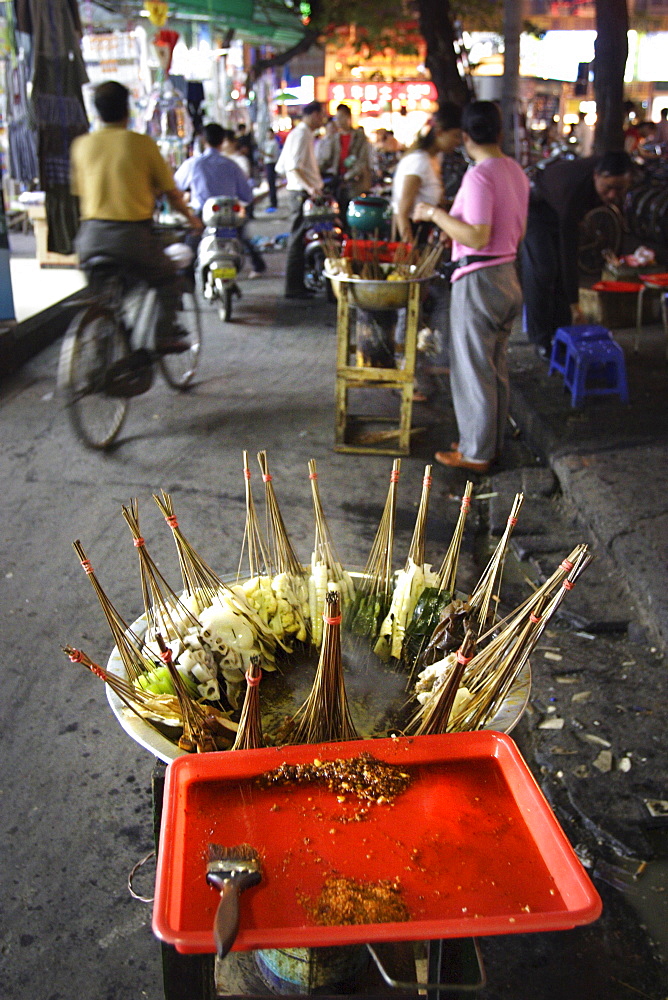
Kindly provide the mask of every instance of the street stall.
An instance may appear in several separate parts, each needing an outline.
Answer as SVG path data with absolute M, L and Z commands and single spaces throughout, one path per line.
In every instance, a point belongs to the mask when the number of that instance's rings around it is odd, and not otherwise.
M 438 246 L 419 253 L 409 245 L 375 240 L 346 240 L 341 248 L 333 242 L 324 268 L 337 300 L 337 352 L 335 449 L 341 451 L 406 455 L 410 453 L 412 405 L 421 294 L 432 277 L 443 250 Z M 393 393 L 400 395 L 398 420 L 373 410 L 373 402 L 366 402 L 366 411 L 353 412 L 348 397 L 359 390 L 370 390 L 373 395 Z M 396 336 L 401 310 L 405 315 L 402 337 Z M 388 422 L 396 426 L 379 430 L 372 426 Z
M 459 558 L 473 491 L 469 482 L 438 570 L 426 561 L 425 534 L 432 483 L 430 466 L 414 489 L 417 508 L 413 537 L 400 569 L 395 569 L 394 532 L 402 462 L 393 460 L 383 511 L 363 569 L 341 563 L 327 522 L 326 476 L 310 461 L 304 501 L 312 506 L 316 540 L 308 561 L 297 555 L 287 534 L 266 453 L 257 455 L 264 494 L 264 518 L 256 510 L 249 456 L 243 455 L 246 519 L 238 572 L 217 574 L 187 536 L 187 519 L 164 491 L 153 497 L 175 543 L 181 580 L 171 582 L 153 559 L 136 500 L 121 509 L 137 553 L 144 613 L 129 626 L 106 593 L 81 541 L 74 545 L 117 643 L 105 667 L 71 645 L 66 654 L 105 682 L 111 709 L 124 731 L 168 767 L 156 782 L 156 821 L 160 828 L 153 930 L 164 944 L 168 1000 L 197 1000 L 192 976 L 216 978 L 220 991 L 255 996 L 259 992 L 311 992 L 315 985 L 337 993 L 352 974 L 358 993 L 370 967 L 386 986 L 414 993 L 419 987 L 410 942 L 439 942 L 427 947 L 429 990 L 439 990 L 453 974 L 441 964 L 443 940 L 571 927 L 597 919 L 601 903 L 508 734 L 522 715 L 531 689 L 529 657 L 545 628 L 591 559 L 586 546 L 577 545 L 543 585 L 502 618 L 499 607 L 505 553 L 522 508 L 522 493 L 513 502 L 504 531 L 472 593 L 463 595 L 457 585 Z M 244 988 L 231 990 L 229 977 L 245 970 Z M 473 985 L 485 982 L 481 969 Z

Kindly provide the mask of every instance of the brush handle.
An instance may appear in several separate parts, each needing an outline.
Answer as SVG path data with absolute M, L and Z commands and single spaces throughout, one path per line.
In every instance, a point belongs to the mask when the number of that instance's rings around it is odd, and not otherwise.
M 224 958 L 230 950 L 237 936 L 239 924 L 239 896 L 242 891 L 260 882 L 261 878 L 260 871 L 236 873 L 232 878 L 209 873 L 206 880 L 220 890 L 220 899 L 215 917 L 213 931 L 217 954 L 219 958 Z

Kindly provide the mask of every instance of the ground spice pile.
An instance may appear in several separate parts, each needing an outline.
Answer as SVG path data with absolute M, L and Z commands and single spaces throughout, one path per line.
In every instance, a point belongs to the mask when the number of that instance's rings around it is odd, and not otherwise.
M 274 770 L 261 776 L 260 783 L 265 787 L 271 787 L 290 784 L 304 784 L 313 783 L 324 784 L 337 795 L 351 794 L 363 799 L 380 803 L 389 802 L 405 791 L 411 781 L 411 776 L 398 768 L 380 761 L 367 754 L 363 754 L 356 758 L 327 761 L 314 760 L 311 764 L 283 764 Z
M 395 922 L 405 922 L 410 920 L 410 914 L 406 905 L 402 899 L 400 887 L 394 882 L 383 880 L 376 882 L 363 882 L 342 876 L 332 875 L 326 880 L 320 893 L 314 903 L 302 896 L 300 901 L 310 917 L 316 924 L 329 926 Z

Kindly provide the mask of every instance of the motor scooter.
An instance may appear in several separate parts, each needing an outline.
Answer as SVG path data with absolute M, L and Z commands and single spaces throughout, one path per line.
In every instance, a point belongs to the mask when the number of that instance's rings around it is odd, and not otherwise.
M 328 253 L 328 248 L 334 243 L 340 246 L 344 238 L 339 217 L 339 205 L 333 194 L 325 190 L 320 196 L 307 198 L 304 202 L 302 210 L 305 228 L 304 235 L 304 283 L 306 288 L 314 292 L 325 291 L 329 302 L 334 300 L 331 285 L 324 272 L 324 263 Z
M 245 263 L 245 255 L 241 234 L 246 218 L 246 207 L 233 197 L 212 197 L 205 202 L 202 212 L 202 221 L 205 228 L 197 250 L 196 271 L 198 283 L 206 300 L 218 304 L 220 318 L 227 323 L 232 319 L 233 296 L 242 297 L 237 282 Z

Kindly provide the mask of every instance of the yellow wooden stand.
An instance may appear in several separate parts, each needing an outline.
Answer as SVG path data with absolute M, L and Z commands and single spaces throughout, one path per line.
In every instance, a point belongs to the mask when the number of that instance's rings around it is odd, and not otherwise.
M 398 455 L 408 455 L 410 451 L 411 423 L 419 309 L 420 283 L 416 281 L 410 284 L 408 296 L 403 370 L 372 367 L 359 367 L 349 362 L 355 355 L 356 344 L 351 341 L 351 314 L 356 309 L 350 283 L 341 282 L 337 314 L 337 354 L 335 450 L 341 452 Z M 362 415 L 349 415 L 348 410 L 348 393 L 351 388 L 397 390 L 401 397 L 398 423 L 393 417 Z M 387 421 L 394 423 L 396 428 L 374 432 L 364 432 L 363 425 L 369 422 L 377 423 Z

